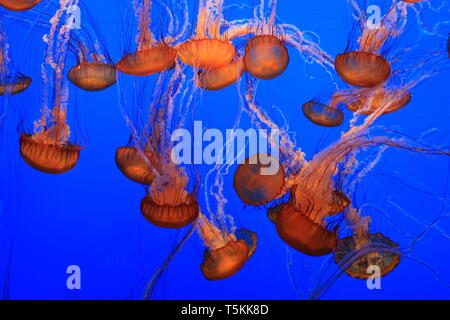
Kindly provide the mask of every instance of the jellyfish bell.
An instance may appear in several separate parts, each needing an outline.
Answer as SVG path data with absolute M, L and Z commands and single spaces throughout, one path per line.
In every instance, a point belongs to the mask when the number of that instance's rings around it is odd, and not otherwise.
M 389 78 L 391 71 L 390 63 L 380 56 L 374 53 L 358 51 L 351 51 L 351 52 L 340 54 L 336 57 L 335 64 L 335 68 L 340 77 L 346 82 L 351 85 L 359 87 L 372 87 L 380 84 L 384 82 Z
M 220 90 L 231 85 L 237 81 L 241 77 L 245 70 L 242 59 L 241 58 L 233 61 L 225 65 L 225 66 L 214 69 L 208 70 L 204 70 L 199 72 L 197 78 L 197 83 L 199 87 L 205 90 Z
M 177 54 L 176 50 L 170 46 L 164 44 L 161 44 L 150 47 L 131 53 L 125 56 L 116 64 L 116 68 L 121 72 L 129 75 L 140 76 L 146 76 L 162 72 L 170 68 L 174 65 Z
M 383 88 L 379 88 L 369 96 L 363 96 L 356 100 L 347 104 L 348 109 L 354 112 L 358 112 L 364 115 L 369 115 L 384 107 L 383 114 L 386 114 L 394 112 L 400 109 L 409 104 L 412 97 L 411 92 L 404 92 L 401 90 L 388 90 Z M 385 109 L 386 104 L 390 105 Z
M 285 183 L 285 175 L 283 167 L 277 158 L 272 155 L 260 154 L 256 154 L 246 159 L 242 164 L 238 166 L 234 176 L 234 187 L 239 197 L 244 203 L 255 206 L 264 205 L 275 199 L 283 194 Z
M 23 11 L 31 9 L 41 1 L 42 0 L 0 0 L 0 6 L 12 11 Z
M 274 79 L 283 73 L 286 69 L 289 63 L 289 56 L 288 51 L 283 41 L 272 35 L 257 35 L 249 41 L 245 49 L 244 61 L 246 70 L 252 75 L 257 78 L 265 80 Z
M 195 194 L 189 193 L 186 189 L 188 181 L 188 177 L 177 167 L 170 167 L 170 164 L 165 164 L 165 173 L 156 176 L 151 185 L 149 194 L 142 199 L 141 204 L 141 212 L 146 220 L 159 227 L 168 228 L 181 228 L 195 221 L 199 214 L 199 208 Z
M 100 91 L 105 89 L 111 86 L 116 83 L 116 70 L 115 66 L 106 63 L 96 62 L 84 62 L 75 66 L 69 71 L 68 76 L 69 80 L 75 85 L 80 88 L 87 91 Z
M 372 276 L 372 273 L 368 273 L 368 267 L 374 265 L 380 267 L 380 275 L 381 277 L 386 275 L 395 269 L 400 262 L 400 254 L 398 250 L 399 246 L 379 232 L 374 234 L 370 234 L 369 239 L 370 246 L 366 249 L 361 249 L 368 254 L 356 259 L 344 270 L 348 275 L 354 278 L 365 280 Z M 336 249 L 334 259 L 336 264 L 338 264 L 347 257 L 358 253 L 354 236 L 350 236 L 339 240 Z
M 334 127 L 338 126 L 342 124 L 344 120 L 344 115 L 342 111 L 336 108 L 331 107 L 321 103 L 313 101 L 309 101 L 309 102 L 303 105 L 302 108 L 304 115 L 312 122 L 318 125 L 326 127 Z
M 140 184 L 145 185 L 151 185 L 154 180 L 156 176 L 155 169 L 157 162 L 157 158 L 155 154 L 150 149 L 146 149 L 141 152 L 135 147 L 121 147 L 117 149 L 115 158 L 116 164 L 120 171 L 129 179 Z
M 292 202 L 284 205 L 276 215 L 276 229 L 278 234 L 282 240 L 295 249 L 305 254 L 312 256 L 321 256 L 326 255 L 332 252 L 336 246 L 337 242 L 337 236 L 336 232 L 328 230 L 325 226 L 314 221 L 308 216 L 296 207 Z
M 32 81 L 33 80 L 29 77 L 21 74 L 16 75 L 18 76 L 12 76 L 8 75 L 4 76 L 0 76 L 0 96 L 9 95 L 13 95 L 18 94 L 26 90 L 30 85 Z
M 200 69 L 215 69 L 223 67 L 230 63 L 236 54 L 234 45 L 229 41 L 217 39 L 193 39 L 185 42 L 178 46 L 178 58 L 184 63 L 190 66 Z
M 80 146 L 74 145 L 68 143 L 63 145 L 53 144 L 49 144 L 41 140 L 37 139 L 32 135 L 25 134 L 21 134 L 20 139 L 20 153 L 25 162 L 35 169 L 45 173 L 54 174 L 59 174 L 67 172 L 73 169 L 77 164 L 80 154 Z

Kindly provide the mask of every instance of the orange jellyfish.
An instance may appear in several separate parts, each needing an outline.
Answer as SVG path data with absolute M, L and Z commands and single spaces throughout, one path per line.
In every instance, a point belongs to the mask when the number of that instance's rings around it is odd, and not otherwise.
M 79 88 L 88 91 L 101 91 L 111 86 L 116 83 L 116 67 L 105 56 L 98 52 L 94 52 L 90 53 L 86 45 L 80 41 L 77 41 L 78 52 L 77 65 L 71 68 L 68 74 L 68 79 Z M 90 57 L 92 61 L 88 61 Z
M 93 60 L 89 61 L 87 57 L 87 49 L 81 49 L 77 65 L 71 68 L 68 74 L 68 79 L 75 85 L 81 89 L 88 91 L 101 91 L 111 86 L 116 83 L 116 67 L 112 64 L 107 62 L 102 55 L 94 53 L 91 56 Z M 82 43 L 80 46 L 84 46 Z
M 41 1 L 42 0 L 0 0 L 0 6 L 12 11 L 23 11 L 31 9 Z
M 199 69 L 214 69 L 226 66 L 230 62 L 235 58 L 235 48 L 233 44 L 220 35 L 220 29 L 222 22 L 222 18 L 223 0 L 211 2 L 206 0 L 199 0 L 199 4 L 196 33 L 194 38 L 185 42 L 178 46 L 178 57 L 183 63 Z
M 30 85 L 32 81 L 32 79 L 27 76 L 24 75 L 19 73 L 18 75 L 14 76 L 6 75 L 5 77 L 4 75 L 0 76 L 0 96 L 7 95 L 13 95 L 18 94 L 26 90 Z
M 366 15 L 362 14 L 363 10 L 358 7 L 356 3 L 352 3 L 356 12 L 356 15 L 361 16 L 359 23 L 362 27 L 362 33 L 358 41 L 358 48 L 353 51 L 346 52 L 337 56 L 335 62 L 335 69 L 341 78 L 346 82 L 351 85 L 359 87 L 373 87 L 386 81 L 391 76 L 391 68 L 390 64 L 381 54 L 381 50 L 388 40 L 401 34 L 403 30 L 402 18 L 406 15 L 406 10 L 407 4 L 403 2 L 398 2 L 393 4 L 388 13 L 382 19 L 379 26 L 372 26 L 366 19 Z
M 200 214 L 198 224 L 198 229 L 200 236 L 203 240 L 207 248 L 204 255 L 204 259 L 200 267 L 202 273 L 207 280 L 222 280 L 230 277 L 237 273 L 245 264 L 255 251 L 257 244 L 257 238 L 255 234 L 247 230 L 241 230 L 234 233 L 223 232 L 212 223 L 202 214 Z
M 33 80 L 29 77 L 18 72 L 13 72 L 12 69 L 13 69 L 11 65 L 8 50 L 9 46 L 7 42 L 7 35 L 0 24 L 0 96 L 9 95 L 13 95 L 18 94 L 26 90 L 30 85 Z
M 153 151 L 148 148 L 142 151 L 135 147 L 121 147 L 117 149 L 115 158 L 116 164 L 120 171 L 129 179 L 135 182 L 145 185 L 151 185 L 155 178 L 157 173 L 155 168 L 158 168 L 158 159 Z
M 188 193 L 187 188 L 189 178 L 183 169 L 171 163 L 167 163 L 163 165 L 164 173 L 155 177 L 150 187 L 150 193 L 144 197 L 141 203 L 141 211 L 146 220 L 159 227 L 168 228 L 181 228 L 191 223 L 197 219 L 199 212 L 199 207 L 194 193 Z
M 331 253 L 334 249 L 337 243 L 337 237 L 336 230 L 328 230 L 324 217 L 335 215 L 344 210 L 349 203 L 348 198 L 340 192 L 334 191 L 331 204 L 324 201 L 321 195 L 316 195 L 312 196 L 307 199 L 302 199 L 301 204 L 289 203 L 282 206 L 276 214 L 275 222 L 277 232 L 281 239 L 295 249 L 305 254 L 312 256 L 321 256 Z M 307 207 L 303 204 L 310 205 Z M 306 198 L 306 193 L 303 197 Z
M 383 114 L 386 114 L 394 112 L 402 108 L 407 105 L 410 101 L 412 97 L 410 92 L 399 92 L 400 90 L 389 90 L 381 88 L 375 91 L 372 96 L 366 97 L 362 97 L 356 101 L 351 103 L 347 104 L 348 109 L 354 112 L 359 112 L 364 115 L 369 115 L 376 111 L 381 109 L 388 100 L 389 102 L 389 107 L 383 110 Z
M 66 172 L 74 168 L 78 161 L 81 147 L 70 143 L 70 128 L 67 122 L 67 111 L 68 95 L 64 80 L 63 73 L 71 29 L 63 26 L 58 27 L 60 19 L 68 14 L 68 9 L 73 2 L 69 0 L 62 4 L 51 21 L 52 25 L 48 37 L 48 46 L 44 64 L 52 70 L 47 74 L 43 70 L 44 92 L 44 97 L 48 97 L 47 90 L 51 92 L 52 101 L 45 101 L 41 111 L 41 119 L 34 123 L 34 130 L 33 134 L 22 134 L 20 140 L 20 153 L 23 159 L 32 167 L 45 173 L 58 174 Z M 48 82 L 51 76 L 53 79 L 52 83 Z M 47 103 L 51 103 L 51 108 L 48 107 Z
M 363 251 L 368 253 L 364 255 L 364 256 L 355 260 L 344 270 L 348 275 L 354 278 L 367 280 L 373 274 L 367 272 L 369 267 L 373 265 L 380 267 L 380 276 L 382 277 L 394 270 L 400 262 L 400 254 L 398 250 L 398 245 L 380 233 L 368 234 L 366 243 L 369 247 Z M 336 265 L 340 263 L 344 257 L 358 252 L 356 241 L 354 236 L 350 236 L 338 241 L 338 243 L 335 254 L 335 259 Z
M 342 111 L 336 108 L 331 107 L 321 103 L 313 101 L 309 101 L 309 102 L 303 105 L 302 109 L 305 116 L 312 122 L 318 125 L 326 127 L 334 127 L 338 126 L 342 124 L 344 120 L 344 115 Z
M 348 109 L 355 113 L 357 112 L 364 115 L 370 115 L 375 112 L 381 112 L 381 114 L 386 114 L 394 112 L 409 104 L 412 96 L 407 88 L 396 88 L 390 89 L 383 87 L 368 89 L 357 89 L 339 92 L 335 93 L 332 99 L 332 104 L 344 103 Z
M 366 217 L 362 218 L 356 209 L 350 208 L 346 214 L 346 218 L 353 230 L 353 235 L 339 240 L 334 257 L 335 263 L 339 265 L 344 264 L 345 272 L 350 276 L 359 279 L 367 279 L 373 274 L 368 271 L 369 266 L 378 266 L 380 271 L 380 277 L 384 276 L 394 270 L 400 262 L 400 256 L 399 245 L 380 233 L 370 233 L 369 229 L 370 217 Z
M 237 81 L 241 77 L 245 70 L 242 58 L 239 58 L 221 67 L 215 69 L 205 70 L 199 72 L 197 78 L 197 83 L 199 87 L 205 90 L 220 90 L 231 85 Z
M 234 187 L 239 197 L 244 203 L 255 206 L 264 205 L 284 194 L 285 178 L 284 170 L 281 164 L 277 158 L 271 155 L 261 154 L 255 154 L 247 159 L 237 167 L 234 177 Z
M 382 57 L 374 53 L 358 51 L 351 51 L 351 52 L 340 54 L 336 57 L 335 64 L 336 71 L 343 80 L 349 84 L 359 87 L 372 87 L 385 81 L 389 78 L 391 71 L 390 63 Z
M 289 54 L 284 42 L 275 36 L 271 35 L 258 35 L 249 40 L 245 50 L 245 54 L 244 59 L 246 70 L 251 74 L 257 78 L 265 80 L 274 79 L 283 73 L 286 69 L 289 63 Z
M 138 23 L 138 34 L 136 38 L 137 47 L 137 51 L 127 54 L 118 62 L 116 66 L 119 71 L 129 75 L 140 76 L 145 76 L 159 73 L 170 68 L 174 65 L 177 53 L 175 49 L 163 42 L 157 42 L 150 29 L 150 22 L 151 0 L 143 0 L 143 3 L 141 7 L 137 9 Z

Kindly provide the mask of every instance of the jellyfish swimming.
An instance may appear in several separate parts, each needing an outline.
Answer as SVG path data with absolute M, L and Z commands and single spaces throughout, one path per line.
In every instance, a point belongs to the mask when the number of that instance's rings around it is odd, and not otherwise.
M 255 234 L 247 230 L 240 230 L 235 233 L 224 233 L 207 219 L 204 215 L 200 214 L 198 224 L 198 231 L 207 248 L 204 255 L 204 259 L 200 267 L 203 275 L 207 280 L 222 280 L 230 277 L 237 273 L 245 264 L 252 255 L 256 248 L 257 242 L 257 238 Z
M 70 69 L 68 76 L 69 80 L 78 87 L 85 90 L 90 91 L 100 91 L 105 89 L 113 85 L 116 81 L 116 70 L 115 66 L 108 64 L 100 62 L 82 62 Z
M 164 174 L 157 176 L 150 186 L 150 194 L 143 198 L 141 204 L 141 211 L 146 220 L 154 225 L 165 228 L 181 228 L 193 222 L 198 217 L 199 211 L 198 203 L 194 194 L 190 193 L 186 190 L 188 178 L 182 169 L 175 167 L 171 164 L 167 164 L 165 168 L 166 172 Z
M 250 39 L 246 47 L 244 59 L 246 70 L 255 77 L 266 80 L 275 78 L 285 71 L 289 63 L 289 56 L 288 51 L 283 41 L 274 36 L 268 35 L 258 35 L 251 39 Z
M 386 53 L 383 54 L 382 49 L 386 44 L 387 41 L 400 35 L 403 32 L 407 3 L 401 2 L 394 2 L 386 15 L 381 20 L 379 27 L 374 27 L 366 20 L 367 16 L 358 14 L 364 11 L 354 2 L 350 2 L 357 14 L 355 16 L 359 19 L 358 23 L 362 30 L 356 50 L 350 50 L 338 55 L 335 60 L 335 70 L 342 79 L 349 84 L 358 87 L 373 87 L 386 81 L 391 76 L 391 64 L 386 58 Z
M 234 187 L 239 197 L 244 203 L 257 206 L 266 204 L 283 194 L 285 183 L 285 176 L 283 168 L 278 159 L 272 155 L 260 154 L 255 154 L 247 159 L 238 166 L 234 176 Z
M 390 107 L 384 110 L 382 114 L 386 114 L 394 112 L 408 105 L 411 100 L 412 96 L 410 92 L 403 92 L 397 93 L 395 89 L 391 90 L 381 88 L 377 90 L 371 95 L 367 97 L 362 96 L 355 101 L 345 105 L 353 112 L 358 112 L 364 115 L 369 115 L 378 110 L 382 107 L 382 103 L 386 101 L 390 101 Z
M 211 91 L 220 90 L 231 85 L 237 81 L 241 77 L 245 70 L 242 58 L 232 61 L 224 66 L 215 69 L 205 70 L 199 71 L 197 78 L 197 83 L 200 88 Z
M 7 35 L 2 26 L 0 26 L 0 96 L 9 95 L 13 95 L 18 94 L 26 90 L 30 85 L 33 80 L 29 77 L 18 72 L 14 72 L 12 64 L 10 59 L 8 50 L 9 46 L 7 39 Z
M 336 108 L 331 107 L 314 101 L 311 101 L 303 105 L 302 109 L 305 116 L 312 122 L 318 125 L 326 127 L 334 127 L 338 126 L 342 124 L 344 120 L 344 115 L 342 111 Z
M 143 156 L 139 149 L 134 147 L 130 147 L 121 147 L 116 150 L 116 156 L 115 158 L 116 164 L 120 171 L 129 179 L 143 185 L 151 185 L 157 174 L 155 171 L 158 166 L 158 160 L 156 155 L 149 149 L 143 151 Z
M 399 245 L 395 243 L 381 233 L 370 233 L 369 227 L 370 217 L 361 217 L 360 213 L 355 208 L 350 208 L 346 214 L 346 218 L 354 234 L 339 240 L 334 256 L 335 263 L 339 265 L 346 260 L 349 265 L 345 267 L 345 271 L 349 276 L 359 279 L 367 279 L 372 275 L 368 271 L 370 266 L 378 266 L 380 271 L 380 277 L 384 276 L 395 269 L 400 262 L 400 254 Z
M 138 33 L 136 37 L 136 52 L 126 53 L 116 65 L 118 70 L 126 74 L 137 76 L 146 76 L 159 73 L 170 68 L 174 65 L 177 53 L 174 48 L 164 42 L 158 42 L 152 32 L 150 28 L 151 21 L 150 16 L 152 4 L 152 0 L 142 0 L 142 5 L 136 8 L 136 15 L 138 19 Z
M 78 161 L 81 147 L 71 143 L 69 140 L 70 136 L 70 128 L 67 122 L 67 110 L 68 94 L 66 85 L 64 81 L 63 73 L 71 31 L 71 29 L 64 26 L 62 18 L 68 13 L 68 9 L 71 5 L 78 4 L 77 0 L 62 1 L 60 7 L 51 21 L 52 22 L 50 32 L 45 38 L 48 45 L 45 62 L 50 71 L 47 74 L 43 68 L 44 93 L 44 97 L 48 97 L 47 89 L 51 92 L 51 99 L 45 101 L 41 111 L 41 119 L 34 122 L 34 131 L 32 134 L 22 133 L 20 141 L 20 153 L 22 157 L 29 165 L 35 169 L 46 173 L 57 174 L 61 174 L 73 169 Z M 51 76 L 52 82 L 49 82 Z M 51 106 L 47 105 L 49 102 Z

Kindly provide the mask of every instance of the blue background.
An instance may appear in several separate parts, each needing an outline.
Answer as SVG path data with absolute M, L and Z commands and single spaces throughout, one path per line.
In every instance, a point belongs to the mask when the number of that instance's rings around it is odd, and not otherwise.
M 98 94 L 83 92 L 70 84 L 71 110 L 77 110 L 70 120 L 77 119 L 77 138 L 86 133 L 87 147 L 82 153 L 77 168 L 65 174 L 53 176 L 33 170 L 22 161 L 18 152 L 17 122 L 22 121 L 29 127 L 38 116 L 40 105 L 40 68 L 45 48 L 38 31 L 31 31 L 29 26 L 6 21 L 12 57 L 18 70 L 33 77 L 34 81 L 28 91 L 2 103 L 7 112 L 0 152 L 0 218 L 0 276 L 4 299 L 137 299 L 142 297 L 142 287 L 169 252 L 176 240 L 189 230 L 166 230 L 152 226 L 141 217 L 138 205 L 145 192 L 142 187 L 126 179 L 115 166 L 114 157 L 116 148 L 127 143 L 129 135 L 118 101 L 118 91 L 116 85 Z M 239 226 L 257 232 L 260 241 L 255 254 L 238 274 L 224 281 L 210 282 L 203 279 L 199 266 L 202 261 L 204 248 L 196 233 L 189 239 L 162 277 L 155 294 L 159 299 L 299 299 L 291 280 L 304 291 L 321 282 L 319 267 L 331 257 L 311 258 L 292 251 L 292 273 L 288 272 L 288 249 L 277 235 L 263 208 L 245 207 L 235 194 L 231 184 L 234 167 L 226 180 L 227 211 L 234 215 Z M 358 191 L 364 200 L 382 210 L 371 212 L 374 222 L 371 230 L 383 233 L 403 247 L 412 241 L 405 234 L 413 238 L 441 213 L 450 211 L 443 199 L 448 200 L 446 190 L 449 177 L 449 159 L 389 149 L 376 167 L 362 182 Z M 367 290 L 365 282 L 342 275 L 321 298 L 328 299 L 450 299 L 450 289 L 435 278 L 435 274 L 450 283 L 450 238 L 436 229 L 432 229 L 410 254 L 416 261 L 404 258 L 393 272 L 382 279 L 382 290 Z M 344 127 L 333 129 L 319 127 L 305 120 L 300 105 L 332 87 L 330 77 L 317 66 L 307 66 L 293 48 L 289 48 L 291 60 L 288 70 L 275 80 L 261 83 L 258 90 L 258 100 L 276 120 L 282 119 L 273 105 L 277 106 L 287 119 L 291 133 L 296 133 L 297 143 L 309 156 L 337 139 L 340 133 L 348 127 L 349 111 L 345 111 L 347 121 Z M 378 124 L 394 126 L 410 136 L 417 137 L 430 128 L 438 129 L 427 141 L 442 146 L 448 145 L 449 93 L 449 70 L 444 71 L 413 89 L 413 100 L 408 106 L 379 120 Z M 345 50 L 353 22 L 344 0 L 298 1 L 279 1 L 278 14 L 282 20 L 320 35 L 320 46 L 334 57 Z M 236 112 L 239 106 L 236 85 L 217 92 L 204 92 L 194 119 L 203 121 L 204 126 L 221 129 L 232 128 Z M 114 62 L 121 57 L 121 31 L 128 27 L 122 25 L 119 10 L 127 1 L 96 0 L 85 2 L 102 31 Z M 82 274 L 82 290 L 68 290 L 66 286 L 66 267 L 74 264 L 80 266 Z M 407 29 L 402 38 L 413 43 L 418 34 Z M 440 230 L 450 230 L 449 220 L 439 223 Z M 250 127 L 249 118 L 243 115 L 242 128 Z M 387 223 L 382 214 L 392 217 L 394 224 Z M 68 68 L 77 63 L 69 54 Z M 407 217 L 406 212 L 423 223 Z M 391 200 L 402 209 L 393 206 Z M 201 167 L 203 173 L 209 168 Z

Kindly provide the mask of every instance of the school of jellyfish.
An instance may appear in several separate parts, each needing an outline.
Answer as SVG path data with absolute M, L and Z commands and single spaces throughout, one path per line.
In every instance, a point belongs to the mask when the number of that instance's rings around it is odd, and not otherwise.
M 257 207 L 257 219 L 267 220 L 288 250 L 288 254 L 324 262 L 313 277 L 321 278 L 305 290 L 295 286 L 295 264 L 290 262 L 286 268 L 300 298 L 320 298 L 340 278 L 370 279 L 369 267 L 378 266 L 381 278 L 394 272 L 428 231 L 436 231 L 448 239 L 448 234 L 439 225 L 448 215 L 445 211 L 431 215 L 435 220 L 414 218 L 414 213 L 404 215 L 420 221 L 424 229 L 410 244 L 392 237 L 379 226 L 390 219 L 359 199 L 358 193 L 386 151 L 416 154 L 434 159 L 450 157 L 450 143 L 430 143 L 425 137 L 415 137 L 401 133 L 395 125 L 384 125 L 384 116 L 408 108 L 414 101 L 414 88 L 435 76 L 448 72 L 450 65 L 448 21 L 427 21 L 426 13 L 448 13 L 447 1 L 419 0 L 392 0 L 381 3 L 381 20 L 373 23 L 365 0 L 346 0 L 352 27 L 344 50 L 334 56 L 323 49 L 319 36 L 282 20 L 277 11 L 283 0 L 236 1 L 232 0 L 148 0 L 118 1 L 122 12 L 122 33 L 115 35 L 115 42 L 120 44 L 120 56 L 113 59 L 95 18 L 89 13 L 87 0 L 0 0 L 0 100 L 0 128 L 2 136 L 4 117 L 10 117 L 12 105 L 23 105 L 13 112 L 19 115 L 17 142 L 22 162 L 44 174 L 59 175 L 78 170 L 77 163 L 90 148 L 87 138 L 77 133 L 78 121 L 71 122 L 71 115 L 77 107 L 79 90 L 88 97 L 111 87 L 117 90 L 118 100 L 104 103 L 120 111 L 129 134 L 117 148 L 111 160 L 128 182 L 142 185 L 141 202 L 135 204 L 146 223 L 161 229 L 184 229 L 182 238 L 142 286 L 141 298 L 152 299 L 165 271 L 186 242 L 196 233 L 204 251 L 199 269 L 205 280 L 218 281 L 232 277 L 243 270 L 261 245 L 266 245 L 271 241 L 242 222 L 247 211 Z M 206 171 L 194 162 L 175 161 L 173 131 L 182 130 L 193 131 L 198 109 L 207 95 L 231 87 L 237 94 L 236 108 L 217 101 L 208 107 L 213 118 L 215 108 L 223 108 L 235 118 L 233 129 L 255 127 L 264 133 L 270 148 L 246 153 L 246 144 L 230 162 L 216 161 Z M 282 81 L 284 72 L 298 67 L 297 52 L 307 68 L 313 66 L 328 79 L 331 88 L 311 100 L 294 102 L 296 118 L 289 116 L 280 121 L 263 98 L 265 85 L 273 80 Z M 302 150 L 302 132 L 293 135 L 287 123 L 298 122 L 301 116 L 324 132 L 339 130 L 336 139 L 313 153 Z M 38 41 L 25 41 L 22 51 L 37 52 L 26 64 L 10 59 L 10 32 L 14 25 L 27 28 Z M 20 66 L 35 63 L 33 75 L 21 74 Z M 404 33 L 418 38 L 411 43 L 402 40 Z M 297 70 L 299 90 L 303 90 L 302 73 Z M 230 137 L 218 152 L 223 152 L 235 137 Z M 447 288 L 450 278 L 436 276 Z M 41 58 L 34 46 L 37 42 L 44 51 Z M 241 206 L 228 205 L 232 195 Z M 424 107 L 437 114 L 439 108 L 429 105 Z M 38 85 L 41 91 L 27 91 Z M 430 47 L 427 40 L 438 44 Z M 445 204 L 445 194 L 439 198 Z

